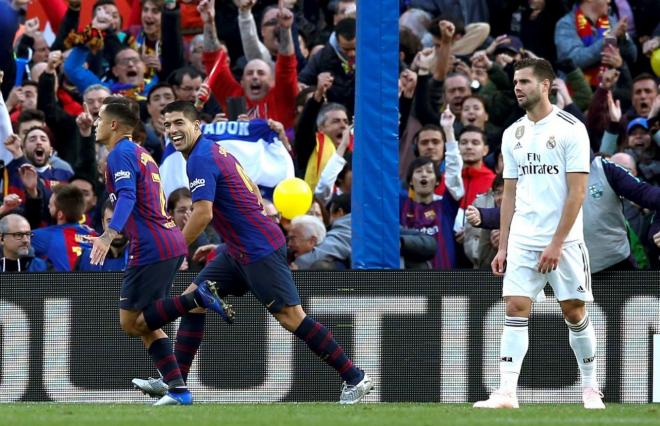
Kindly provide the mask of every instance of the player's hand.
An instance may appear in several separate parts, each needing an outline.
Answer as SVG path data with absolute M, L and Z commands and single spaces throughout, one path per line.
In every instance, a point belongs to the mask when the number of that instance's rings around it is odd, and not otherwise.
M 616 84 L 620 75 L 619 71 L 615 69 L 607 69 L 601 73 L 600 76 L 601 81 L 599 85 L 603 88 L 607 90 L 611 90 Z
M 192 257 L 192 261 L 197 262 L 205 262 L 207 257 L 212 251 L 216 249 L 217 246 L 214 244 L 206 244 L 208 245 L 203 245 L 197 248 Z
M 476 227 L 480 225 L 481 223 L 481 215 L 479 210 L 475 207 L 472 205 L 470 205 L 466 208 L 465 215 L 467 221 L 471 226 Z
M 179 266 L 179 271 L 187 271 L 189 268 L 189 264 L 187 259 L 185 257 L 184 259 L 180 267 Z
M 38 179 L 39 179 L 37 170 L 32 164 L 26 163 L 19 166 L 19 176 L 24 187 L 25 191 L 30 198 L 38 198 L 38 189 L 37 191 Z
M 499 249 L 495 257 L 491 263 L 491 268 L 494 275 L 499 276 L 504 276 L 506 269 L 506 260 L 507 254 L 506 250 Z
M 87 236 L 85 239 L 92 244 L 92 249 L 90 255 L 90 265 L 103 265 L 108 252 L 110 247 L 110 242 L 106 241 L 107 239 L 103 236 L 107 235 L 104 233 L 102 236 L 98 237 Z
M 458 244 L 463 244 L 465 236 L 465 232 L 464 229 L 461 229 L 461 230 L 455 233 L 455 239 Z
M 8 111 L 12 111 L 15 108 L 23 103 L 25 99 L 22 89 L 22 87 L 16 86 L 10 92 L 7 98 L 5 103 Z
M 537 270 L 541 273 L 548 273 L 552 271 L 557 269 L 561 256 L 562 246 L 559 244 L 550 243 L 544 250 L 542 253 L 537 266 Z

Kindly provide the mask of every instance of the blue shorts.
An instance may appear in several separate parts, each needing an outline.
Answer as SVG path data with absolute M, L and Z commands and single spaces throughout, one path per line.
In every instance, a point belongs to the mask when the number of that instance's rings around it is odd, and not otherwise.
M 217 286 L 219 295 L 223 297 L 228 295 L 241 296 L 250 291 L 272 314 L 280 311 L 286 306 L 293 306 L 302 304 L 286 259 L 286 246 L 283 246 L 271 254 L 259 260 L 249 264 L 241 264 L 225 253 L 219 253 L 197 276 L 193 281 L 197 285 L 206 280 L 215 281 Z
M 155 263 L 127 268 L 123 276 L 123 280 L 120 292 L 120 309 L 135 311 L 141 311 L 147 306 L 157 300 L 168 296 L 173 284 L 174 279 L 177 272 L 183 261 L 184 257 L 180 256 Z

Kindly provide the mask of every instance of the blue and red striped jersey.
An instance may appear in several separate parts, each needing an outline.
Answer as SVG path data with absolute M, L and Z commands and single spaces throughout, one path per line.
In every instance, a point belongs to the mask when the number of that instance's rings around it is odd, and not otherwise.
M 187 170 L 193 202 L 204 200 L 213 201 L 213 226 L 226 244 L 227 253 L 241 263 L 252 263 L 270 254 L 285 244 L 285 238 L 278 225 L 266 216 L 256 194 L 254 193 L 244 169 L 236 159 L 220 145 L 201 136 L 191 151 L 187 164 Z
M 54 270 L 62 272 L 69 271 L 73 271 L 76 263 L 84 248 L 89 248 L 92 246 L 83 239 L 87 235 L 96 236 L 96 232 L 91 228 L 85 225 L 68 223 L 70 224 L 66 224 L 56 225 L 35 229 L 31 243 L 36 256 L 46 259 L 52 263 Z
M 183 235 L 166 211 L 166 201 L 161 182 L 158 166 L 146 150 L 128 139 L 121 139 L 107 157 L 106 182 L 108 192 L 115 197 L 115 211 L 109 227 L 124 234 L 130 241 L 128 267 L 150 264 L 184 255 L 188 252 Z M 121 209 L 126 206 L 130 207 L 128 212 Z

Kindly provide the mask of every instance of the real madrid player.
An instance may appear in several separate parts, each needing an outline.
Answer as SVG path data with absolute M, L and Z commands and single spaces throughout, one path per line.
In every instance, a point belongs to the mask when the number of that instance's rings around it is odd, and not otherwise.
M 502 146 L 505 185 L 501 210 L 501 232 L 498 252 L 491 265 L 494 273 L 504 277 L 503 290 L 506 306 L 505 322 L 501 338 L 500 357 L 500 386 L 488 399 L 474 404 L 476 408 L 518 408 L 516 389 L 521 366 L 528 348 L 528 320 L 533 302 L 546 283 L 550 284 L 561 307 L 569 332 L 570 345 L 575 354 L 581 375 L 584 407 L 590 409 L 605 409 L 596 378 L 596 336 L 585 307 L 585 302 L 593 301 L 587 251 L 583 239 L 582 205 L 586 190 L 590 165 L 590 144 L 585 126 L 573 116 L 552 105 L 549 100 L 549 90 L 555 77 L 550 63 L 545 59 L 528 59 L 516 62 L 513 82 L 517 102 L 527 113 L 504 132 Z

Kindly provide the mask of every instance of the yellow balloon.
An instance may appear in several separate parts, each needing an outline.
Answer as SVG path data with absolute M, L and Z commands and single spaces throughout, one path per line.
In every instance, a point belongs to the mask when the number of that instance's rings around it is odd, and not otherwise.
M 657 77 L 660 77 L 660 48 L 658 48 L 652 53 L 651 58 L 651 65 L 654 72 Z
M 287 219 L 291 219 L 299 215 L 305 214 L 311 206 L 313 198 L 313 194 L 308 184 L 303 180 L 299 178 L 290 178 L 282 181 L 276 186 L 273 196 L 273 203 L 282 216 Z

